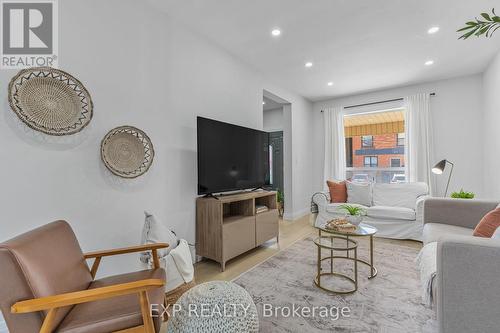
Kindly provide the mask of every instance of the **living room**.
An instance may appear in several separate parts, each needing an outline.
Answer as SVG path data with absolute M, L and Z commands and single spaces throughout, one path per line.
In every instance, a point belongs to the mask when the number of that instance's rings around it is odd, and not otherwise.
M 500 80 L 500 18 L 494 12 L 496 1 L 330 1 L 270 0 L 266 1 L 130 0 L 44 0 L 32 8 L 33 1 L 2 1 L 2 61 L 0 71 L 0 97 L 4 100 L 0 128 L 2 167 L 0 242 L 1 307 L 0 332 L 223 332 L 310 332 L 332 331 L 375 332 L 498 332 L 498 259 L 500 251 L 497 210 L 500 188 L 497 128 Z M 214 305 L 235 305 L 240 311 L 229 316 L 213 315 Z M 211 304 L 209 316 L 188 312 L 185 307 Z M 285 313 L 296 306 L 302 310 L 300 317 Z

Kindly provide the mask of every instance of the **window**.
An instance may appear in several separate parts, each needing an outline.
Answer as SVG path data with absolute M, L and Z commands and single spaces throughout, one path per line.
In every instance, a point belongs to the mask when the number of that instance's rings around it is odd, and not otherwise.
M 401 167 L 401 159 L 397 158 L 392 158 L 391 161 L 391 167 Z
M 372 181 L 378 183 L 387 183 L 404 182 L 406 178 L 405 173 L 405 111 L 402 107 L 401 109 L 395 109 L 362 113 L 353 113 L 344 115 L 344 139 L 346 157 L 345 162 L 346 173 L 345 178 L 354 181 Z
M 364 159 L 364 166 L 367 167 L 377 167 L 378 165 L 378 157 L 376 156 L 365 156 Z
M 405 133 L 398 133 L 397 136 L 397 146 L 404 146 L 405 144 Z
M 363 148 L 372 148 L 373 146 L 373 136 L 362 136 L 361 139 L 361 144 Z

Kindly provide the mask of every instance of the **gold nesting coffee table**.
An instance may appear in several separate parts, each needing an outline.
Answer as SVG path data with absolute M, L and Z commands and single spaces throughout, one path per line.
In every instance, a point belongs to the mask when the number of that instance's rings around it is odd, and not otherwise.
M 358 284 L 358 263 L 364 264 L 370 267 L 370 275 L 368 279 L 374 278 L 379 273 L 374 265 L 373 244 L 373 237 L 377 231 L 376 227 L 361 223 L 354 232 L 345 233 L 318 227 L 319 235 L 314 241 L 318 251 L 317 264 L 317 273 L 314 282 L 318 287 L 324 290 L 339 294 L 348 294 L 353 293 L 357 290 Z M 337 276 L 349 281 L 353 284 L 353 288 L 348 290 L 337 290 L 324 287 L 321 282 L 323 276 Z M 352 236 L 357 237 L 369 237 L 370 246 L 369 251 L 369 261 L 358 258 L 357 254 L 357 242 L 351 238 Z M 353 262 L 354 268 L 354 275 L 351 277 L 339 272 L 334 272 L 333 267 L 334 259 L 345 260 L 349 260 Z M 326 260 L 330 260 L 330 272 L 322 272 L 321 263 Z M 322 257 L 322 249 L 330 250 L 330 255 L 326 257 Z M 345 251 L 345 256 L 338 255 L 334 255 L 334 251 Z

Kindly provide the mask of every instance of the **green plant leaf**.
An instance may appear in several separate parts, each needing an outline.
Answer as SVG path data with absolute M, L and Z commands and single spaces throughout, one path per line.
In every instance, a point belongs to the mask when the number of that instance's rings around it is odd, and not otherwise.
M 451 194 L 451 198 L 464 199 L 473 199 L 475 196 L 476 195 L 472 192 L 466 192 L 462 189 L 458 192 L 454 192 Z
M 492 10 L 492 15 L 485 13 L 481 13 L 479 18 L 475 18 L 475 21 L 466 22 L 466 26 L 456 31 L 459 32 L 466 32 L 459 37 L 459 39 L 467 39 L 473 35 L 479 37 L 483 35 L 486 37 L 491 37 L 496 31 L 500 25 L 500 17 L 496 15 L 494 7 Z
M 489 28 L 489 26 L 484 26 L 483 28 L 479 29 L 479 30 L 476 34 L 476 36 L 479 36 L 485 33 Z
M 475 30 L 472 30 L 465 34 L 460 37 L 459 39 L 464 39 L 464 40 L 468 38 L 473 35 L 476 31 L 478 29 L 473 29 Z
M 471 29 L 475 29 L 475 26 L 467 26 L 462 28 L 458 30 L 456 31 L 459 32 Z
M 491 21 L 491 16 L 490 18 L 489 14 L 485 13 L 481 13 L 481 16 L 487 20 L 487 21 Z

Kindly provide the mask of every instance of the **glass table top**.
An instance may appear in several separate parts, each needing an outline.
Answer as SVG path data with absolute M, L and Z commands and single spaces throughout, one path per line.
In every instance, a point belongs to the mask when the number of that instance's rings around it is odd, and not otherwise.
M 362 223 L 357 226 L 355 231 L 349 232 L 344 232 L 328 229 L 324 227 L 316 227 L 323 232 L 334 234 L 344 235 L 361 236 L 370 236 L 376 234 L 378 230 L 374 227 L 370 225 Z

